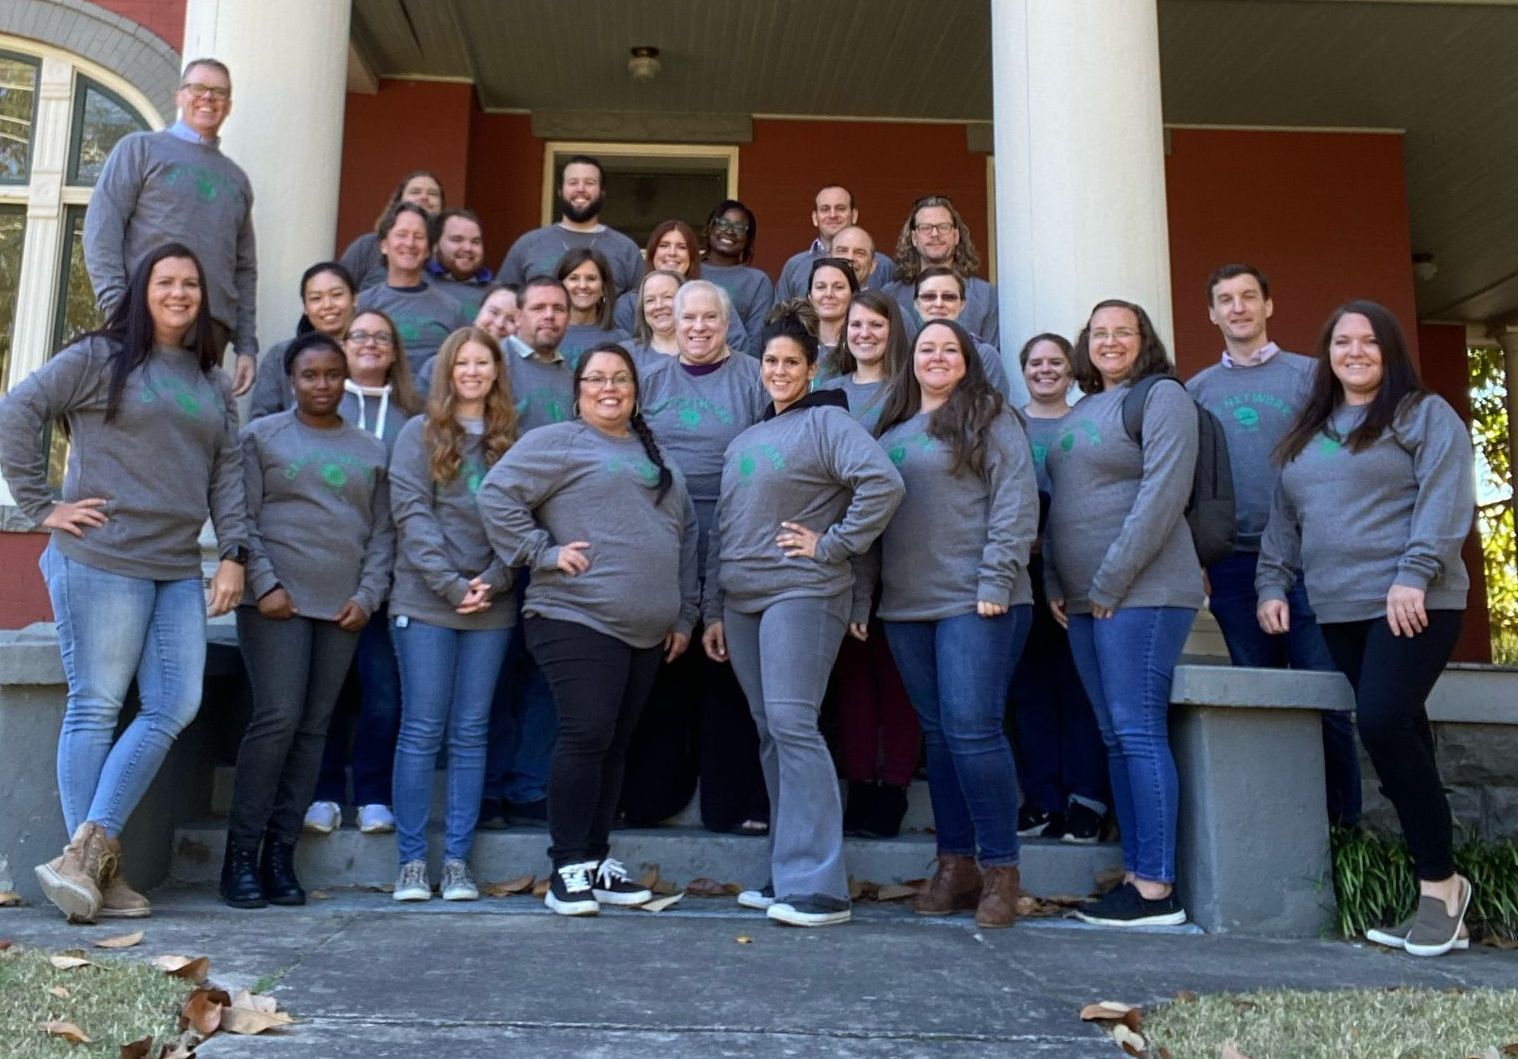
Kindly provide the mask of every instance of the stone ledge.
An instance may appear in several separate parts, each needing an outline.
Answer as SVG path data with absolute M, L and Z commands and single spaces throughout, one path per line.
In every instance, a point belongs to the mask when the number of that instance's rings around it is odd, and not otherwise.
M 19 630 L 0 630 L 0 686 L 62 686 L 65 681 L 54 624 L 47 622 L 38 622 Z M 242 666 L 234 621 L 228 615 L 210 622 L 207 627 L 207 655 L 205 675 L 211 677 L 234 675 L 241 672 Z
M 1285 670 L 1215 665 L 1182 664 L 1176 667 L 1172 684 L 1171 704 L 1226 708 L 1305 709 L 1324 711 L 1351 711 L 1354 704 L 1348 683 L 1340 673 Z
M 1479 723 L 1518 725 L 1518 669 L 1464 664 L 1456 664 L 1447 668 L 1436 684 L 1429 698 L 1428 709 L 1430 720 L 1436 722 Z

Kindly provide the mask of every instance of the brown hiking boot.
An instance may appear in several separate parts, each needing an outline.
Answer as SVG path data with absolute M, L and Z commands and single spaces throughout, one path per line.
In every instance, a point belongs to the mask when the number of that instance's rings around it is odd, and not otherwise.
M 983 889 L 975 915 L 976 925 L 983 928 L 1010 927 L 1016 921 L 1018 901 L 1021 895 L 1019 870 L 1015 865 L 986 868 L 983 877 Z
M 36 878 L 47 899 L 63 912 L 70 922 L 89 922 L 94 920 L 103 902 L 98 883 L 99 859 L 105 837 L 103 829 L 94 822 L 87 821 L 79 826 L 60 856 L 35 868 Z
M 981 896 L 982 884 L 981 874 L 973 857 L 963 855 L 939 854 L 933 876 L 926 889 L 917 894 L 913 902 L 913 910 L 917 915 L 940 916 L 976 908 Z
M 134 890 L 125 880 L 121 872 L 121 845 L 118 839 L 105 838 L 105 849 L 101 862 L 100 886 L 102 901 L 98 916 L 102 918 L 141 918 L 151 915 L 151 906 L 147 898 Z

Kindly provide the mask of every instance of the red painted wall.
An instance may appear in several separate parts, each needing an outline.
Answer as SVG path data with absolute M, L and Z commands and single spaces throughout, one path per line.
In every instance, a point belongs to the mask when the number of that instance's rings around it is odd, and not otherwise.
M 465 203 L 470 151 L 474 91 L 470 84 L 383 80 L 376 95 L 348 93 L 345 118 L 337 249 L 339 253 L 357 235 L 371 229 L 400 178 L 412 170 L 427 169 L 438 175 L 451 205 Z
M 477 109 L 471 115 L 472 136 L 465 204 L 479 215 L 486 240 L 486 264 L 492 268 L 497 267 L 518 235 L 540 224 L 544 143 L 532 136 L 530 115 L 486 113 Z
M 93 0 L 98 6 L 135 22 L 157 35 L 176 51 L 181 51 L 187 0 Z
M 1220 353 L 1220 338 L 1206 317 L 1205 280 L 1216 265 L 1240 260 L 1256 265 L 1270 279 L 1275 310 L 1270 333 L 1285 348 L 1311 352 L 1323 321 L 1335 306 L 1353 297 L 1370 297 L 1392 308 L 1416 342 L 1416 318 L 1401 135 L 1379 134 L 1172 129 L 1166 165 L 1177 362 L 1183 375 L 1191 375 Z
M 49 534 L 28 532 L 0 532 L 0 628 L 15 629 L 40 621 L 50 621 L 52 617 L 50 602 L 38 568 L 38 560 L 49 539 Z

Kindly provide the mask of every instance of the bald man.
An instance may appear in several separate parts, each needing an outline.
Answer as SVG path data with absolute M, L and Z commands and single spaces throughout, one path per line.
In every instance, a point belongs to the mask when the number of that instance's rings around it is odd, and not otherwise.
M 849 261 L 859 282 L 860 289 L 881 289 L 890 278 L 890 273 L 879 266 L 879 256 L 876 252 L 874 241 L 867 231 L 854 224 L 841 229 L 832 239 L 831 255 Z

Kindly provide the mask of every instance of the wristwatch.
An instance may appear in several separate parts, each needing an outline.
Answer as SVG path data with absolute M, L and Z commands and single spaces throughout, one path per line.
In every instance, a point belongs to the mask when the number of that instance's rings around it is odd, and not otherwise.
M 240 565 L 246 565 L 250 555 L 249 549 L 246 546 L 240 545 L 221 556 L 222 561 L 230 561 Z

